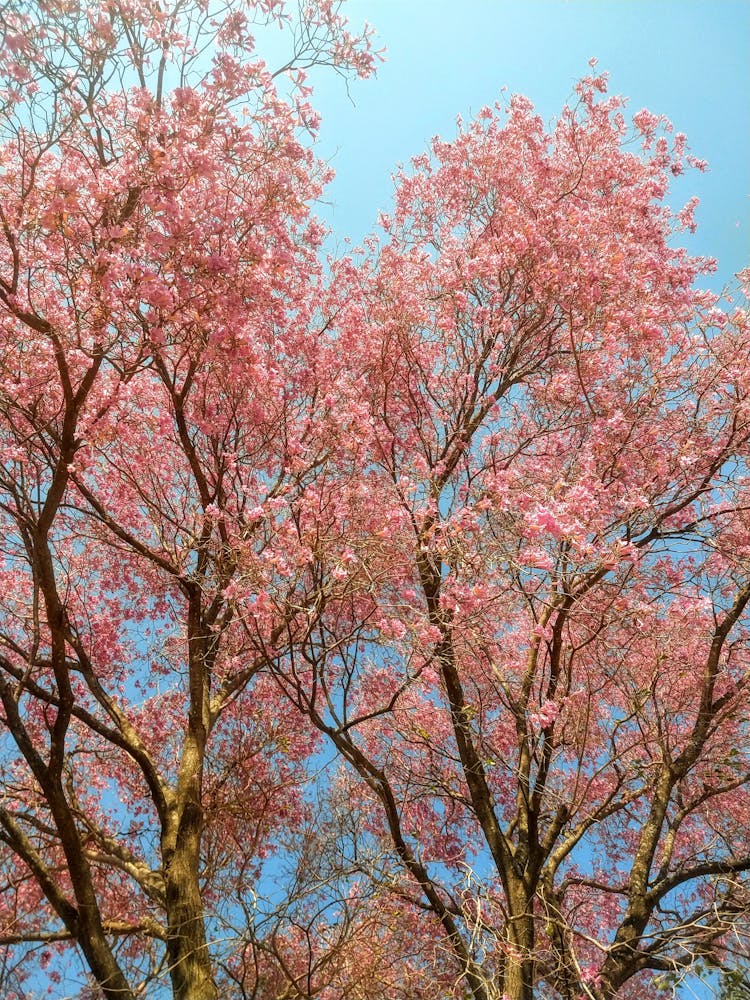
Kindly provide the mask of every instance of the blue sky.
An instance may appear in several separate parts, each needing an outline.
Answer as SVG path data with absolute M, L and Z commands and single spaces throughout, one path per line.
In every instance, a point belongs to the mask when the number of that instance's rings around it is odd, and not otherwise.
M 710 173 L 690 172 L 675 188 L 669 203 L 678 208 L 693 193 L 700 198 L 698 235 L 689 244 L 692 251 L 719 258 L 718 286 L 750 261 L 750 0 L 461 0 L 351 0 L 344 6 L 354 24 L 366 20 L 374 26 L 387 54 L 375 80 L 354 82 L 349 99 L 340 80 L 328 73 L 316 76 L 314 104 L 324 116 L 318 153 L 332 163 L 338 175 L 320 209 L 338 239 L 350 234 L 356 241 L 373 228 L 379 210 L 388 208 L 394 167 L 422 151 L 433 135 L 453 136 L 457 113 L 467 118 L 499 98 L 502 86 L 531 98 L 546 121 L 555 116 L 594 56 L 610 75 L 610 91 L 627 96 L 631 114 L 643 107 L 668 116 L 678 130 L 687 133 L 692 153 L 709 161 Z

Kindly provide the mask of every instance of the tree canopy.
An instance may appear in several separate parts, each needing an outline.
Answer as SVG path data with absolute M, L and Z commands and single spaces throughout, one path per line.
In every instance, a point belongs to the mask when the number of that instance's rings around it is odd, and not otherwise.
M 745 272 L 723 297 L 701 287 L 713 264 L 678 247 L 696 207 L 668 208 L 669 180 L 701 164 L 666 119 L 643 110 L 631 119 L 594 65 L 549 127 L 522 96 L 483 110 L 398 173 L 393 208 L 360 252 L 328 259 L 314 207 L 331 172 L 311 151 L 317 123 L 306 73 L 313 65 L 367 77 L 377 62 L 369 29 L 351 30 L 334 0 L 315 0 L 292 13 L 278 0 L 239 3 L 48 0 L 2 8 L 0 63 L 0 755 L 1 977 L 6 997 L 70 994 L 70 976 L 80 997 L 290 1000 L 561 1000 L 658 997 L 699 964 L 725 968 L 724 989 L 741 989 L 733 955 L 747 950 L 749 831 L 750 374 Z M 253 32 L 276 22 L 287 32 L 289 59 L 274 68 L 256 52 Z

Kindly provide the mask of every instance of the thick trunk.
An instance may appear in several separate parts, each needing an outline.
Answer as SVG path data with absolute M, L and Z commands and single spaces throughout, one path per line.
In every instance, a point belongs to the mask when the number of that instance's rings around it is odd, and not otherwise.
M 135 1000 L 135 995 L 131 990 L 99 926 L 96 933 L 90 936 L 82 932 L 77 938 L 77 942 L 83 952 L 92 973 L 106 1000 Z
M 212 964 L 207 942 L 199 875 L 203 813 L 201 802 L 202 769 L 204 746 L 188 737 L 183 753 L 174 813 L 162 840 L 168 935 L 167 947 L 174 1000 L 217 1000 L 218 992 L 214 982 Z
M 176 792 L 162 834 L 162 846 L 168 933 L 167 948 L 174 1000 L 218 1000 L 218 991 L 214 980 L 212 963 L 207 941 L 204 910 L 200 884 L 201 843 L 204 820 L 202 801 L 203 768 L 210 725 L 210 675 L 216 643 L 207 635 L 201 619 L 201 590 L 196 588 L 190 596 L 188 619 L 189 669 L 189 704 L 188 725 L 179 766 Z
M 533 982 L 533 961 L 527 958 L 513 956 L 507 960 L 503 994 L 504 1000 L 533 1000 L 534 993 Z
M 175 1000 L 217 1000 L 218 992 L 215 984 L 207 941 L 202 901 L 198 876 L 201 820 L 200 815 L 190 815 L 194 810 L 188 806 L 183 816 L 175 848 L 165 868 L 169 966 Z
M 508 899 L 510 914 L 508 925 L 508 955 L 506 961 L 503 988 L 503 996 L 509 1000 L 533 1000 L 535 971 L 534 962 L 535 928 L 531 901 L 521 880 L 514 885 L 515 878 L 508 887 Z

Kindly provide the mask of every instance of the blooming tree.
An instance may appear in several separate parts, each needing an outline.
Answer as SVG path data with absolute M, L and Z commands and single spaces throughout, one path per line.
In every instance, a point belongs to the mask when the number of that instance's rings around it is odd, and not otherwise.
M 465 992 L 476 1000 L 632 996 L 656 995 L 697 962 L 721 963 L 748 925 L 748 606 L 750 586 L 747 454 L 750 422 L 746 311 L 694 285 L 713 265 L 674 247 L 681 230 L 693 228 L 693 201 L 674 216 L 663 202 L 670 177 L 700 166 L 668 123 L 642 110 L 627 124 L 621 99 L 606 97 L 606 78 L 591 75 L 548 133 L 528 101 L 515 97 L 507 108 L 486 109 L 450 143 L 439 140 L 398 179 L 395 207 L 364 260 L 339 265 L 341 343 L 363 374 L 356 401 L 367 404 L 366 461 L 340 521 L 348 549 L 320 562 L 320 577 L 347 579 L 343 595 L 332 595 L 306 642 L 273 665 L 281 684 L 350 765 L 342 779 L 368 822 L 363 838 L 385 846 L 365 869 L 440 922 Z
M 283 711 L 273 682 L 258 673 L 308 626 L 319 589 L 296 513 L 346 428 L 331 396 L 321 393 L 319 371 L 336 363 L 318 312 L 321 227 L 308 213 L 327 176 L 304 142 L 315 124 L 303 70 L 316 62 L 367 75 L 373 63 L 368 36 L 349 33 L 335 3 L 312 3 L 294 21 L 279 3 L 171 5 L 49 3 L 4 9 L 0 222 L 2 587 L 1 666 L 3 796 L 0 817 L 4 869 L 3 942 L 75 942 L 101 994 L 121 1000 L 154 990 L 154 977 L 169 979 L 175 998 L 216 998 L 220 944 L 209 954 L 207 936 L 223 942 L 222 910 L 240 908 L 254 894 L 260 864 L 279 830 L 304 816 L 300 772 L 316 741 L 302 719 Z M 279 23 L 290 33 L 289 96 L 279 94 L 272 70 L 252 52 L 254 23 Z M 333 484 L 322 482 L 310 502 L 323 505 Z
M 362 255 L 322 265 L 323 229 L 309 213 L 328 176 L 305 141 L 317 126 L 304 71 L 315 64 L 367 76 L 375 60 L 368 31 L 352 33 L 332 0 L 304 4 L 293 18 L 279 2 L 82 4 L 52 0 L 2 12 L 0 190 L 0 514 L 3 542 L 0 563 L 0 836 L 4 891 L 0 920 L 6 994 L 36 966 L 58 987 L 71 946 L 91 978 L 88 996 L 216 998 L 505 998 L 649 996 L 700 959 L 720 964 L 748 923 L 747 614 L 750 591 L 750 498 L 745 458 L 750 426 L 746 312 L 695 286 L 711 265 L 675 248 L 675 234 L 693 226 L 693 202 L 675 216 L 664 206 L 669 177 L 697 164 L 667 122 L 641 111 L 630 124 L 600 75 L 585 78 L 549 133 L 524 98 L 486 111 L 399 177 L 394 210 Z M 253 32 L 279 23 L 290 47 L 277 70 L 255 54 Z

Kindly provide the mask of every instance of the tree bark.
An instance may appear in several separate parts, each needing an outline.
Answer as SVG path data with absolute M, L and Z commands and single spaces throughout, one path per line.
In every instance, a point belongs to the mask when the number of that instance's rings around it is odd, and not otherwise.
M 167 947 L 174 1000 L 218 1000 L 218 991 L 214 980 L 212 963 L 207 941 L 204 910 L 200 884 L 201 841 L 204 822 L 202 799 L 203 768 L 210 725 L 210 675 L 215 649 L 202 624 L 200 588 L 196 588 L 189 597 L 188 618 L 189 702 L 188 723 L 179 768 L 176 793 L 171 804 L 162 838 L 168 937 Z
M 509 949 L 505 964 L 503 995 L 508 1000 L 533 1000 L 535 971 L 534 962 L 535 928 L 531 901 L 521 878 L 506 878 L 509 914 L 507 937 Z
M 207 941 L 203 905 L 199 882 L 200 845 L 202 828 L 202 812 L 194 803 L 187 803 L 184 809 L 175 840 L 174 848 L 165 850 L 166 909 L 168 933 L 167 946 L 170 973 L 175 1000 L 218 1000 L 218 991 L 213 978 L 212 965 Z

